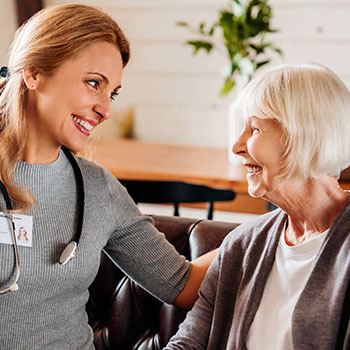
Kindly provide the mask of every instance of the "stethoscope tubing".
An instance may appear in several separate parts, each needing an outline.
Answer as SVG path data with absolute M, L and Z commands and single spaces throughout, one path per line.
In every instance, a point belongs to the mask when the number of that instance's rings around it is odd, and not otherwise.
M 15 256 L 15 269 L 16 273 L 14 282 L 7 288 L 3 290 L 0 290 L 0 294 L 4 294 L 8 292 L 18 290 L 18 285 L 17 283 L 19 279 L 20 273 L 19 255 L 18 251 L 18 247 L 16 239 L 15 230 L 15 226 L 13 218 L 11 211 L 13 210 L 12 204 L 10 199 L 6 188 L 2 181 L 0 181 L 0 189 L 4 197 L 9 218 L 10 230 L 13 243 L 13 247 Z
M 78 203 L 78 217 L 75 237 L 65 248 L 59 259 L 59 263 L 63 265 L 67 263 L 71 258 L 75 256 L 76 250 L 79 243 L 82 231 L 84 214 L 85 198 L 84 185 L 82 173 L 78 164 L 75 158 L 67 147 L 62 146 L 63 151 L 72 166 L 76 180 Z M 8 292 L 18 290 L 18 282 L 20 274 L 20 266 L 18 248 L 15 231 L 15 226 L 12 214 L 13 207 L 7 190 L 5 185 L 0 180 L 0 189 L 3 195 L 6 204 L 7 212 L 9 218 L 10 230 L 14 249 L 16 270 L 15 281 L 7 288 L 3 290 L 0 290 L 0 294 L 4 294 Z

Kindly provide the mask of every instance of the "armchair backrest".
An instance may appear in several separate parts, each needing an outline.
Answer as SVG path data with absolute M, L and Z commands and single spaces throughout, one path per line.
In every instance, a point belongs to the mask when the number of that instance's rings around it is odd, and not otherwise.
M 145 291 L 129 278 L 103 253 L 99 272 L 94 282 L 90 288 L 90 299 L 87 305 L 87 309 L 89 316 L 89 322 L 93 328 L 95 339 L 95 346 L 97 350 L 111 349 L 136 350 L 149 350 L 162 349 L 176 332 L 180 323 L 184 320 L 187 312 L 174 306 L 163 303 L 158 300 Z M 154 216 L 155 224 L 159 231 L 163 232 L 176 249 L 190 261 L 219 246 L 226 235 L 239 224 L 214 221 L 192 219 L 180 217 Z

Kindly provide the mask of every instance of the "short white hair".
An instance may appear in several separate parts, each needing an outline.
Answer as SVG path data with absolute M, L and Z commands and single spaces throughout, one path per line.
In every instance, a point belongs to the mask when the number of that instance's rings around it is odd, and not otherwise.
M 350 93 L 348 89 L 336 74 L 326 67 L 313 63 L 299 65 L 282 65 L 252 80 L 243 90 L 235 102 L 233 108 L 236 117 L 247 118 L 251 116 L 267 119 L 274 119 L 279 122 L 285 135 L 283 161 L 280 176 L 285 178 L 296 177 L 305 179 L 318 177 L 323 174 L 339 177 L 341 171 L 350 165 Z

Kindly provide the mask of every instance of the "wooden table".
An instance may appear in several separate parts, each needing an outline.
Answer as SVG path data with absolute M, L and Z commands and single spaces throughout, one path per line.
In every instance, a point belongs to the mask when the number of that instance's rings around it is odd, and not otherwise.
M 222 148 L 175 145 L 149 143 L 131 140 L 108 139 L 98 141 L 91 143 L 93 160 L 104 166 L 113 174 L 118 178 L 123 179 L 160 180 L 176 180 L 208 185 L 214 187 L 230 188 L 236 191 L 243 192 L 247 192 L 247 186 L 244 169 L 241 165 L 233 165 L 228 162 L 226 149 Z
M 223 148 L 165 144 L 151 143 L 125 139 L 104 139 L 99 141 L 94 140 L 88 145 L 85 151 L 85 157 L 102 165 L 119 179 L 140 180 L 166 180 L 183 181 L 218 188 L 228 188 L 234 190 L 237 195 L 234 201 L 215 203 L 215 209 L 221 210 L 261 214 L 266 212 L 266 202 L 261 199 L 254 199 L 248 195 L 244 168 L 240 165 L 233 165 L 228 162 L 227 149 Z M 197 207 L 202 205 L 192 205 Z
M 232 189 L 238 194 L 234 202 L 224 203 L 216 203 L 216 209 L 260 214 L 266 212 L 266 201 L 262 199 L 254 199 L 247 194 L 247 183 L 243 166 L 228 163 L 227 148 L 222 148 L 180 145 L 160 144 L 121 139 L 106 139 L 98 141 L 93 140 L 86 149 L 86 157 L 97 162 L 106 168 L 119 179 L 140 180 L 174 180 L 206 185 L 211 187 Z M 350 190 L 350 183 L 343 183 L 342 187 Z

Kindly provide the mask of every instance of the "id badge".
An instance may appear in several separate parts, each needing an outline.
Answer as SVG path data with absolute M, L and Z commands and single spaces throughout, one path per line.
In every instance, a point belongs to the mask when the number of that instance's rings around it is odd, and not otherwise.
M 18 247 L 19 246 L 32 247 L 32 242 L 33 238 L 32 234 L 33 226 L 33 217 L 28 215 L 16 214 L 12 214 L 13 219 L 15 227 L 15 234 Z M 8 214 L 0 211 L 0 244 L 13 244 L 13 242 L 10 225 L 11 225 L 10 219 Z

